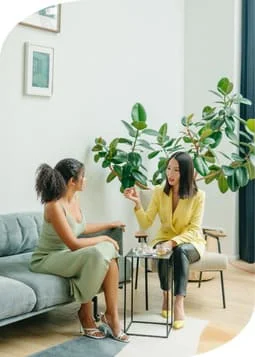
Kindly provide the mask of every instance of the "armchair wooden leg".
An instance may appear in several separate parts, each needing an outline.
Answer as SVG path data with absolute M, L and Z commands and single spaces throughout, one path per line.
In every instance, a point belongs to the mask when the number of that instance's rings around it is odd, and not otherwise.
M 223 302 L 223 306 L 224 310 L 226 308 L 225 295 L 224 283 L 223 276 L 223 271 L 220 271 L 221 281 L 222 298 Z
M 200 288 L 202 279 L 202 273 L 204 272 L 200 271 L 199 278 L 198 288 Z

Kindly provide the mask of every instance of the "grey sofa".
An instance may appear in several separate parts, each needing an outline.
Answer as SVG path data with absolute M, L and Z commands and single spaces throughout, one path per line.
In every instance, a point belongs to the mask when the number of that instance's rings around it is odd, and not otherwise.
M 0 315 L 0 326 L 6 325 L 22 319 L 30 317 L 50 310 L 60 305 L 70 303 L 73 299 L 70 294 L 70 287 L 69 280 L 55 275 L 34 273 L 29 270 L 29 262 L 39 236 L 42 223 L 42 213 L 36 212 L 26 213 L 19 213 L 0 215 Z M 100 234 L 107 234 L 117 241 L 120 247 L 120 255 L 123 251 L 122 238 L 122 230 L 118 228 L 100 232 Z M 119 265 L 120 271 L 120 283 L 124 279 L 123 259 L 121 256 Z M 95 299 L 94 313 L 96 316 L 96 297 Z M 83 235 L 85 237 L 90 235 Z

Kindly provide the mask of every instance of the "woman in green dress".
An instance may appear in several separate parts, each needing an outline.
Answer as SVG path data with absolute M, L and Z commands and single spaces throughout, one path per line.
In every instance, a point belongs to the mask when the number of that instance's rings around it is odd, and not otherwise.
M 71 292 L 75 300 L 81 304 L 78 315 L 85 336 L 98 339 L 106 337 L 105 331 L 109 332 L 114 339 L 123 342 L 128 342 L 128 336 L 121 330 L 118 312 L 118 289 L 119 275 L 117 262 L 119 246 L 116 241 L 106 235 L 88 238 L 77 238 L 81 233 L 94 233 L 106 229 L 125 226 L 119 221 L 108 223 L 91 224 L 86 223 L 84 215 L 81 210 L 77 196 L 77 192 L 82 191 L 85 186 L 85 171 L 82 163 L 74 159 L 63 159 L 53 168 L 46 164 L 42 164 L 37 170 L 36 185 L 36 191 L 44 206 L 44 217 L 42 229 L 38 243 L 31 260 L 30 269 L 35 272 L 53 274 L 70 279 Z M 101 319 L 107 329 L 102 331 L 98 329 L 92 316 L 92 298 L 103 289 L 107 309 Z

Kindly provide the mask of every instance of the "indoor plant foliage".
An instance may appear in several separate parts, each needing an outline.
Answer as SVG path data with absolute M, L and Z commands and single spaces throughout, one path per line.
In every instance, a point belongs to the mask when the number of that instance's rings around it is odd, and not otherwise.
M 94 159 L 97 163 L 101 159 L 103 168 L 108 168 L 110 172 L 107 178 L 107 182 L 110 182 L 116 178 L 118 178 L 121 184 L 120 189 L 122 193 L 125 188 L 134 186 L 135 184 L 145 188 L 147 185 L 147 178 L 146 169 L 143 163 L 142 153 L 144 149 L 149 150 L 153 150 L 149 142 L 144 139 L 143 137 L 146 132 L 147 125 L 146 121 L 147 121 L 146 113 L 143 107 L 140 103 L 136 103 L 132 108 L 131 117 L 131 124 L 123 120 L 122 121 L 128 132 L 128 138 L 114 138 L 108 146 L 105 140 L 101 137 L 95 139 L 95 145 L 91 150 L 95 152 Z
M 216 91 L 211 91 L 217 99 L 214 106 L 206 105 L 202 111 L 201 118 L 196 121 L 193 114 L 181 118 L 182 129 L 178 138 L 171 138 L 167 133 L 167 123 L 162 124 L 158 130 L 148 128 L 145 109 L 139 102 L 133 106 L 131 114 L 131 124 L 122 120 L 128 132 L 128 138 L 114 138 L 108 146 L 103 137 L 95 140 L 96 145 L 92 149 L 95 153 L 94 158 L 96 162 L 102 159 L 102 167 L 111 169 L 106 182 L 112 181 L 116 176 L 121 182 L 121 191 L 136 184 L 143 188 L 147 188 L 147 180 L 146 169 L 143 164 L 144 153 L 151 159 L 157 159 L 157 168 L 150 181 L 154 185 L 162 183 L 165 178 L 166 163 L 170 155 L 175 151 L 184 150 L 191 154 L 197 174 L 197 179 L 203 179 L 208 184 L 215 180 L 218 184 L 219 190 L 223 193 L 229 189 L 235 191 L 244 186 L 251 180 L 255 178 L 255 162 L 254 125 L 255 119 L 243 120 L 237 113 L 235 106 L 242 104 L 250 106 L 251 102 L 240 94 L 233 93 L 233 85 L 228 78 L 221 78 L 218 83 Z M 221 152 L 221 145 L 224 139 L 231 144 L 229 152 Z M 235 134 L 241 123 L 239 137 Z

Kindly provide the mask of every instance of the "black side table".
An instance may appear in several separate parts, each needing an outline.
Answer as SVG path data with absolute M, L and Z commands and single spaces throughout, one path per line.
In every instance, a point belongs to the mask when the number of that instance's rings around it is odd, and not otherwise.
M 151 254 L 149 255 L 140 253 L 138 254 L 131 249 L 125 256 L 124 271 L 125 276 L 124 289 L 124 332 L 130 335 L 152 337 L 160 337 L 167 338 L 171 330 L 173 322 L 173 273 L 172 271 L 170 282 L 170 288 L 171 304 L 170 302 L 171 310 L 171 314 L 167 317 L 165 322 L 161 322 L 147 321 L 134 319 L 134 260 L 141 259 L 145 259 L 145 267 L 147 267 L 147 258 L 154 259 L 164 259 L 169 260 L 171 256 L 172 252 L 168 254 L 163 256 L 159 256 L 155 254 Z M 155 335 L 129 332 L 130 327 L 131 329 L 132 324 L 148 324 L 165 325 L 166 329 L 166 333 L 163 335 Z M 131 320 L 127 326 L 127 283 L 126 279 L 127 263 L 128 260 L 131 260 L 131 286 L 130 309 L 130 316 Z M 146 290 L 147 290 L 148 281 L 145 281 Z M 173 259 L 170 260 L 172 265 L 171 269 L 173 269 Z M 167 302 L 169 297 L 169 293 L 167 290 Z M 145 274 L 145 279 L 147 279 L 147 274 Z M 168 273 L 167 280 L 169 277 L 169 269 Z M 169 307 L 166 309 L 169 310 Z M 146 291 L 147 295 L 148 291 Z

